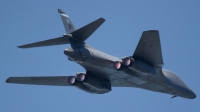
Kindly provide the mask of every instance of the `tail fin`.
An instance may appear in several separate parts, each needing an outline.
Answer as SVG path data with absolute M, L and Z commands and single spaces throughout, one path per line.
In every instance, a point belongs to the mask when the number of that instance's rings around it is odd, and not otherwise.
M 76 29 L 73 24 L 69 18 L 69 17 L 65 12 L 60 9 L 58 9 L 58 11 L 60 14 L 62 20 L 67 34 L 69 34 L 76 30 Z
M 86 40 L 95 30 L 96 32 L 96 28 L 97 29 L 102 25 L 105 20 L 106 19 L 100 18 L 98 19 L 97 20 L 90 23 L 91 24 L 86 25 L 83 27 L 71 33 L 74 39 L 75 38 L 77 40 L 82 41 Z
M 69 18 L 69 17 L 65 12 L 60 9 L 58 9 L 58 13 L 59 12 L 65 28 L 67 34 L 71 34 L 73 38 L 74 39 L 79 41 L 83 41 L 87 39 L 97 28 L 98 30 L 98 28 L 105 20 L 106 19 L 100 18 L 93 22 L 77 30 L 75 28 L 73 24 Z
M 70 43 L 72 47 L 73 46 L 76 46 L 76 44 L 79 44 L 83 42 L 97 29 L 102 25 L 105 20 L 106 19 L 101 18 L 97 19 L 97 20 L 90 23 L 91 24 L 86 25 L 83 27 L 77 30 L 76 30 L 74 26 L 67 15 L 60 9 L 58 9 L 58 13 L 59 12 L 65 28 L 67 33 L 67 34 L 60 37 L 47 40 L 43 41 L 41 41 L 29 44 L 18 46 L 20 48 L 28 48 L 37 47 L 50 46 L 55 45 L 66 44 Z
M 162 67 L 163 65 L 163 61 L 161 47 L 159 33 L 157 30 L 152 30 L 148 31 L 145 31 L 143 32 L 139 42 L 135 51 L 132 57 L 138 59 L 147 63 L 153 66 L 157 66 Z

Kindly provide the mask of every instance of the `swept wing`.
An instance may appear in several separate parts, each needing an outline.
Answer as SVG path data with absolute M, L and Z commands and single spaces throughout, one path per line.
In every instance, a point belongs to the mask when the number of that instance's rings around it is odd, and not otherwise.
M 68 78 L 71 76 L 48 76 L 42 77 L 43 76 L 39 77 L 10 77 L 5 81 L 8 83 L 24 84 L 39 85 L 43 85 L 58 86 L 71 86 L 68 82 Z

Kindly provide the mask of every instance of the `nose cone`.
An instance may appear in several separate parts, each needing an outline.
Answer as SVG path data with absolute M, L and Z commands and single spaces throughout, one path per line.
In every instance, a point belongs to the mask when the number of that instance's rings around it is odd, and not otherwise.
M 190 89 L 189 88 L 186 90 L 185 91 L 186 98 L 191 99 L 195 99 L 196 98 L 196 94 Z
M 193 99 L 197 98 L 196 97 L 196 94 L 192 91 L 191 92 L 190 98 Z

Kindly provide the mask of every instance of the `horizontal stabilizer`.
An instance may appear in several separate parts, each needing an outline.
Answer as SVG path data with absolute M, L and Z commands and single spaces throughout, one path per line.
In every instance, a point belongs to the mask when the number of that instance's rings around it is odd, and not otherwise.
M 74 39 L 75 38 L 76 40 L 83 41 L 84 41 L 97 29 L 104 23 L 105 19 L 101 18 L 97 19 L 96 21 L 94 21 L 91 23 L 75 31 L 71 33 Z
M 149 31 L 144 31 L 142 35 L 135 51 L 132 57 L 138 59 L 147 63 L 153 66 L 157 66 L 162 67 L 163 65 L 163 61 L 161 47 L 159 33 L 157 30 L 151 30 Z
M 6 81 L 7 83 L 11 83 L 24 84 L 39 85 L 43 85 L 58 86 L 71 86 L 68 82 L 68 77 L 70 76 L 47 76 L 45 77 L 9 77 Z
M 69 41 L 67 37 L 60 37 L 52 39 L 42 41 L 29 44 L 18 46 L 20 48 L 27 48 L 38 47 L 49 46 L 56 45 L 65 44 L 69 44 Z

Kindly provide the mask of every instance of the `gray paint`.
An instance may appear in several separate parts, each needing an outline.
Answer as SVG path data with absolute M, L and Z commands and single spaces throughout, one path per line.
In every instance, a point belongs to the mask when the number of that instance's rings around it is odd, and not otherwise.
M 170 94 L 174 97 L 179 96 L 185 98 L 193 99 L 196 98 L 196 94 L 174 73 L 168 70 L 162 69 L 163 63 L 160 41 L 159 32 L 156 30 L 144 31 L 138 44 L 133 56 L 124 57 L 132 60 L 130 65 L 124 65 L 122 62 L 124 58 L 118 58 L 105 53 L 93 48 L 84 42 L 106 19 L 101 18 L 77 30 L 67 32 L 64 36 L 58 39 L 64 40 L 59 42 L 57 38 L 31 44 L 20 46 L 20 48 L 27 48 L 45 46 L 63 44 L 63 42 L 71 44 L 71 48 L 65 49 L 64 54 L 72 61 L 74 61 L 85 69 L 84 75 L 85 77 L 82 81 L 78 80 L 80 73 L 75 76 L 65 76 L 43 77 L 11 77 L 6 80 L 7 83 L 28 84 L 43 85 L 66 86 L 74 86 L 80 89 L 90 93 L 101 94 L 106 93 L 111 91 L 111 87 L 133 87 L 140 88 L 152 91 Z M 69 30 L 66 21 L 73 25 L 66 14 L 62 10 L 58 10 L 61 16 L 64 25 L 66 30 Z M 114 69 L 113 64 L 120 61 L 121 65 L 120 69 Z M 69 84 L 69 80 L 74 78 L 75 79 L 73 84 Z M 65 20 L 68 19 L 69 21 Z

